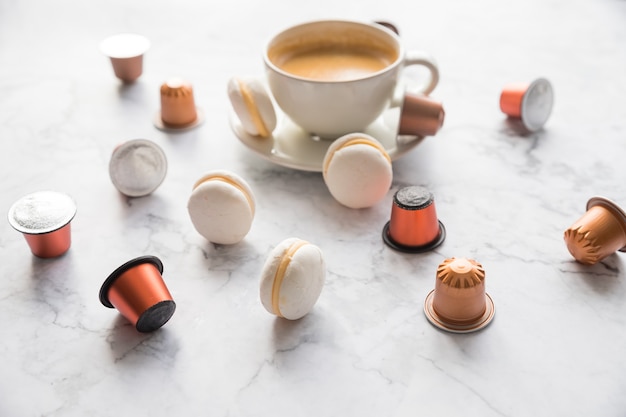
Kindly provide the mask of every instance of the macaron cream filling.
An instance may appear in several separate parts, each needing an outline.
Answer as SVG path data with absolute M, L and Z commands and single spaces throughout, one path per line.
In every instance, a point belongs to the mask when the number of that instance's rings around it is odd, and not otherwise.
M 237 80 L 238 85 L 243 99 L 246 106 L 249 112 L 253 123 L 258 131 L 260 136 L 265 137 L 269 136 L 269 132 L 260 114 L 259 110 L 254 101 L 252 93 L 246 84 L 240 80 Z
M 245 197 L 251 209 L 252 214 L 254 215 L 255 209 L 255 204 L 247 190 L 243 187 L 237 182 L 225 176 L 210 174 L 201 178 L 194 184 L 193 188 L 194 190 L 200 185 L 209 181 L 221 181 L 230 185 L 234 187 L 240 191 Z
M 355 138 L 345 142 L 336 149 L 333 154 L 341 150 L 350 146 L 357 145 L 365 145 L 373 147 L 381 152 L 381 153 L 391 164 L 391 159 L 387 152 L 383 146 L 370 140 L 366 138 Z M 332 158 L 326 158 L 326 160 L 323 169 L 324 173 L 327 173 L 329 166 L 331 162 Z
M 276 270 L 272 286 L 272 307 L 276 315 L 280 317 L 284 317 L 280 310 L 280 291 L 286 271 L 295 253 L 303 246 L 309 243 L 303 240 L 299 240 L 286 249 L 281 258 L 280 264 Z

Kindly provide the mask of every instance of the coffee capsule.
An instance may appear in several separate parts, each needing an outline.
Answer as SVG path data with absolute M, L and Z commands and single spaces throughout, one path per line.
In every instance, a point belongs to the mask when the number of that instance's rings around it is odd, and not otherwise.
M 514 83 L 506 85 L 503 89 L 500 98 L 500 108 L 502 112 L 515 119 L 520 119 L 525 128 L 532 132 L 540 130 L 544 125 L 548 119 L 552 110 L 554 98 L 553 89 L 551 83 L 542 77 L 529 84 L 525 83 Z
M 494 317 L 495 309 L 493 301 L 485 290 L 485 272 L 481 264 L 472 259 L 462 258 L 447 258 L 437 267 L 435 289 L 430 292 L 426 298 L 424 306 L 424 312 L 428 320 L 435 326 L 443 330 L 456 333 L 466 333 L 480 330 L 489 324 Z
M 393 32 L 397 35 L 399 35 L 399 30 L 396 25 L 389 21 L 383 20 L 373 22 L 375 23 L 385 27 Z
M 586 213 L 564 232 L 564 237 L 568 250 L 577 261 L 584 264 L 593 265 L 616 251 L 626 252 L 626 214 L 617 204 L 603 197 L 593 197 L 588 201 Z
M 384 242 L 393 249 L 411 253 L 417 253 L 429 251 L 441 245 L 445 239 L 446 233 L 444 225 L 438 220 L 433 195 L 429 190 L 421 186 L 408 186 L 397 191 L 394 196 L 390 220 L 384 227 L 382 235 Z
M 68 251 L 71 245 L 71 222 L 76 213 L 76 205 L 73 199 L 65 194 L 53 191 L 40 191 L 24 196 L 11 206 L 8 213 L 8 221 L 12 227 L 23 234 L 33 254 L 38 257 L 45 258 L 53 258 L 62 255 Z
M 164 180 L 167 170 L 167 160 L 164 152 L 156 143 L 143 139 L 133 139 L 125 142 L 114 149 L 109 165 L 109 174 L 112 182 L 117 189 L 123 194 L 130 197 L 138 197 L 148 195 L 155 191 Z
M 198 126 L 205 120 L 201 109 L 197 108 L 195 104 L 194 94 L 192 85 L 188 82 L 179 78 L 172 78 L 161 85 L 160 90 L 161 109 L 154 119 L 154 124 L 158 129 L 168 131 L 176 131 L 192 129 Z
M 163 326 L 173 315 L 176 305 L 162 277 L 163 265 L 159 258 L 152 256 L 143 256 L 132 259 L 119 267 L 104 281 L 99 293 L 99 299 L 104 306 L 117 309 L 124 317 L 132 323 L 138 332 L 151 332 Z
M 141 76 L 143 69 L 143 56 L 150 46 L 150 41 L 145 37 L 141 35 L 130 33 L 122 33 L 107 38 L 100 43 L 100 48 L 101 52 L 110 58 L 116 77 L 126 83 L 132 83 Z
M 442 104 L 438 101 L 424 95 L 409 93 L 405 93 L 401 109 L 398 131 L 398 135 L 429 136 L 435 135 L 443 125 L 445 114 Z

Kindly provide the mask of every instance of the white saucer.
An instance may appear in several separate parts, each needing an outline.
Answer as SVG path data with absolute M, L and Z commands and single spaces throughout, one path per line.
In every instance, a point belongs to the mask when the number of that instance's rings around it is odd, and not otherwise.
M 236 135 L 242 143 L 262 157 L 275 164 L 303 171 L 322 172 L 323 166 L 323 160 L 332 140 L 313 137 L 292 121 L 275 106 L 278 120 L 277 126 L 271 136 L 264 138 L 248 134 L 244 129 L 238 117 L 232 108 L 230 114 L 230 125 Z M 397 136 L 397 127 L 399 119 L 400 107 L 394 107 L 387 110 L 375 121 L 362 131 L 377 139 L 384 147 L 393 161 L 402 156 L 421 142 L 424 137 L 412 136 Z

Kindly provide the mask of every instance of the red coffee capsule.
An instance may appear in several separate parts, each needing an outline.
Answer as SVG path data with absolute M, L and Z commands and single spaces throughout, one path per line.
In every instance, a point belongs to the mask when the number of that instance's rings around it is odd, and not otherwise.
M 127 319 L 132 323 L 139 332 L 151 332 L 163 326 L 173 315 L 176 305 L 162 277 L 163 265 L 159 258 L 152 256 L 143 256 L 131 260 L 117 268 L 105 281 L 100 290 L 99 297 L 102 304 L 107 307 L 116 309 Z
M 385 226 L 383 230 L 383 241 L 392 248 L 403 252 L 416 253 L 428 251 L 438 247 L 445 239 L 446 233 L 444 225 L 438 220 L 432 193 L 424 187 L 418 186 L 409 186 L 399 190 L 394 195 L 390 221 Z
M 443 125 L 445 114 L 442 104 L 438 101 L 424 95 L 408 93 L 405 93 L 402 104 L 398 131 L 398 135 L 429 136 L 435 135 L 439 131 Z
M 60 256 L 67 252 L 71 245 L 71 222 L 76 213 L 76 205 L 72 198 L 65 194 L 53 191 L 41 191 L 24 196 L 12 205 L 8 213 L 8 220 L 11 226 L 23 234 L 33 254 L 42 258 L 51 258 Z
M 531 132 L 539 130 L 543 127 L 550 115 L 553 107 L 554 95 L 551 83 L 547 79 L 539 78 L 529 84 L 525 83 L 513 83 L 505 86 L 500 97 L 500 108 L 502 112 L 515 119 L 520 119 L 525 128 Z
M 617 204 L 603 197 L 593 197 L 588 201 L 586 213 L 564 232 L 564 237 L 568 250 L 577 261 L 584 264 L 592 265 L 617 251 L 626 252 L 626 214 Z
M 435 289 L 428 294 L 424 306 L 424 312 L 428 320 L 435 326 L 443 330 L 456 333 L 465 333 L 480 330 L 489 324 L 494 317 L 495 309 L 493 301 L 485 290 L 485 272 L 481 264 L 472 259 L 462 258 L 448 258 L 441 263 L 437 269 Z

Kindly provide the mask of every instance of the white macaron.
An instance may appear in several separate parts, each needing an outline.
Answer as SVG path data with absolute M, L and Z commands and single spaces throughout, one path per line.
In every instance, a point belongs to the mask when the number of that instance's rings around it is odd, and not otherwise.
M 215 170 L 206 174 L 195 183 L 187 207 L 191 220 L 196 230 L 210 242 L 218 244 L 235 244 L 242 240 L 250 230 L 255 212 L 255 200 L 251 188 L 243 178 L 231 172 L 223 170 Z
M 390 188 L 393 178 L 392 165 L 390 157 L 382 145 L 375 138 L 363 133 L 353 133 L 341 137 L 334 141 L 327 150 L 323 163 L 323 178 L 332 196 L 340 203 L 351 208 L 363 208 L 370 207 L 382 200 Z
M 277 124 L 277 119 L 273 104 L 263 83 L 258 79 L 250 77 L 234 77 L 229 80 L 227 90 L 232 106 L 240 121 L 244 130 L 251 135 L 256 136 L 267 137 L 271 135 Z
M 303 317 L 313 308 L 319 297 L 325 282 L 326 268 L 321 250 L 317 246 L 297 238 L 288 238 L 276 246 L 269 255 L 263 267 L 260 285 L 260 297 L 263 305 L 267 311 L 277 316 L 291 320 L 296 320 Z

